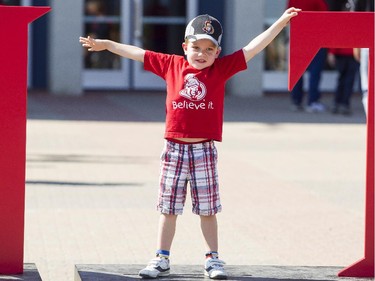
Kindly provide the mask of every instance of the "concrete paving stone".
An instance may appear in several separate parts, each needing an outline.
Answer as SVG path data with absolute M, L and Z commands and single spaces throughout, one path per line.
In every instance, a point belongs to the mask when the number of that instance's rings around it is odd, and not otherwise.
M 228 281 L 285 281 L 289 280 L 302 281 L 336 281 L 340 280 L 351 281 L 359 281 L 374 280 L 371 278 L 337 278 L 337 274 L 343 267 L 325 267 L 321 266 L 317 267 L 295 266 L 275 266 L 227 265 L 226 269 L 228 273 Z M 142 278 L 138 276 L 138 271 L 144 267 L 141 265 L 76 265 L 76 270 L 75 281 L 122 281 L 141 280 Z M 204 276 L 202 266 L 196 265 L 176 265 L 171 268 L 171 276 L 159 278 L 159 280 L 176 280 L 181 281 L 210 280 Z
M 3 281 L 12 281 L 16 280 L 29 281 L 42 281 L 41 277 L 35 264 L 29 263 L 25 263 L 24 266 L 24 270 L 23 274 L 11 275 L 0 275 L 0 280 Z
M 164 95 L 160 93 L 90 93 L 81 97 L 52 96 L 37 93 L 29 95 L 26 174 L 25 247 L 25 262 L 36 264 L 43 281 L 73 281 L 75 264 L 90 264 L 145 265 L 155 252 L 158 217 L 155 207 L 158 189 L 159 158 L 163 145 L 164 117 Z M 366 127 L 360 96 L 353 97 L 353 115 L 349 117 L 334 115 L 328 112 L 321 114 L 298 113 L 289 111 L 289 100 L 287 96 L 266 96 L 258 98 L 239 98 L 229 96 L 226 103 L 223 143 L 217 143 L 219 158 L 219 175 L 223 212 L 218 215 L 220 248 L 220 257 L 230 265 L 321 266 L 325 267 L 346 266 L 363 258 Z M 183 215 L 179 219 L 171 256 L 172 263 L 177 266 L 203 264 L 205 249 L 198 218 L 191 213 L 191 205 L 188 197 Z M 328 102 L 332 96 L 326 96 Z

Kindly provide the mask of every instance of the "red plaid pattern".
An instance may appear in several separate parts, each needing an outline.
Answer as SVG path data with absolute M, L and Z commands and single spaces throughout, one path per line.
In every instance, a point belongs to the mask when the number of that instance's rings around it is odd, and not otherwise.
M 161 157 L 160 187 L 159 192 L 158 209 L 161 213 L 178 215 L 182 214 L 186 199 L 187 187 L 187 183 L 189 182 L 192 201 L 192 212 L 196 214 L 208 216 L 213 215 L 221 211 L 221 206 L 219 194 L 219 188 L 217 170 L 217 151 L 213 141 L 196 144 L 180 144 L 169 141 L 166 141 Z

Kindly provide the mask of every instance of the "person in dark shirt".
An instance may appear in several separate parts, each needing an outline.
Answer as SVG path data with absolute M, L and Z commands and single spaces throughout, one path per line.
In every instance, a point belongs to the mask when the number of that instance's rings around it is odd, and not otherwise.
M 322 47 L 316 55 L 306 70 L 309 74 L 307 108 L 306 106 L 306 110 L 303 105 L 303 95 L 304 97 L 303 88 L 303 77 L 301 77 L 291 92 L 292 108 L 293 111 L 301 111 L 305 110 L 311 113 L 316 113 L 325 111 L 325 106 L 320 102 L 321 94 L 319 87 L 321 78 L 321 73 L 324 67 L 326 60 L 327 50 Z M 298 7 L 304 11 L 328 11 L 329 7 L 325 0 L 289 0 L 287 7 Z
M 333 106 L 332 113 L 335 114 L 352 115 L 351 106 L 351 98 L 353 91 L 355 79 L 358 73 L 359 67 L 359 63 L 354 57 L 354 52 L 353 48 L 333 48 L 329 49 L 328 56 L 328 61 L 331 66 L 336 68 L 338 75 L 337 84 L 334 96 Z M 355 0 L 337 0 L 332 3 L 331 9 L 334 11 L 340 11 L 351 12 L 355 11 Z

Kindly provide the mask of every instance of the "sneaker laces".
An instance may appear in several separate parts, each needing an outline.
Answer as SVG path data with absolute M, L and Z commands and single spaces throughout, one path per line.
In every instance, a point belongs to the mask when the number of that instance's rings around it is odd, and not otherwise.
M 210 264 L 210 268 L 211 267 L 214 269 L 218 269 L 222 270 L 223 269 L 223 265 L 227 264 L 222 260 L 218 259 L 211 259 L 209 263 Z
M 147 267 L 154 267 L 160 262 L 160 258 L 153 258 L 155 259 L 150 260 L 147 265 Z
M 155 258 L 150 261 L 149 262 L 147 266 L 148 267 L 155 268 L 161 261 L 162 263 L 161 258 Z
M 153 258 L 155 259 L 150 260 L 148 264 L 148 266 L 158 265 L 156 264 L 161 260 L 157 258 Z

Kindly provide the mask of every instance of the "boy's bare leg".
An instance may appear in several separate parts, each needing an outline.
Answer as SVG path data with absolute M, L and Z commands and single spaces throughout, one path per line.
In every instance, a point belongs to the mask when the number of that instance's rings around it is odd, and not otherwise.
M 139 271 L 139 275 L 143 278 L 154 278 L 166 276 L 170 275 L 170 270 L 169 253 L 174 236 L 176 227 L 176 223 L 177 215 L 171 215 L 161 214 L 159 220 L 158 236 L 157 245 L 157 258 L 152 259 L 148 265 L 143 269 Z
M 200 216 L 201 222 L 201 229 L 206 243 L 207 251 L 207 252 L 212 251 L 218 252 L 218 229 L 216 215 L 211 215 L 213 216 Z
M 163 250 L 170 251 L 172 242 L 175 234 L 176 227 L 177 215 L 175 215 L 161 214 L 159 220 L 159 228 L 158 232 L 157 249 Z
M 224 262 L 219 259 L 218 252 L 218 230 L 216 214 L 211 216 L 200 216 L 201 220 L 201 226 L 202 232 L 206 242 L 207 250 L 205 264 L 205 269 L 204 274 L 211 279 L 227 279 L 228 274 L 226 272 L 224 268 Z

